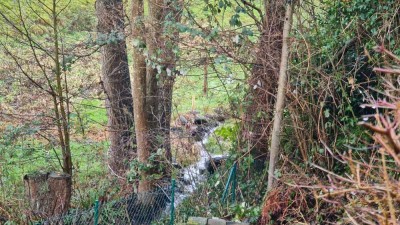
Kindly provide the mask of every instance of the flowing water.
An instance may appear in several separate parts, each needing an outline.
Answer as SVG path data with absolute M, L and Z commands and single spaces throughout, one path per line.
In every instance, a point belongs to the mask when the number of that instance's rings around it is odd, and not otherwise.
M 206 150 L 205 146 L 209 139 L 211 134 L 219 127 L 217 126 L 210 129 L 205 135 L 202 140 L 195 143 L 200 150 L 199 155 L 199 160 L 195 163 L 189 166 L 182 169 L 181 172 L 181 178 L 177 185 L 178 187 L 175 196 L 175 207 L 181 203 L 185 198 L 189 196 L 197 189 L 200 184 L 204 182 L 207 176 L 207 166 L 211 159 L 218 157 L 224 157 L 221 155 L 215 155 L 211 154 Z

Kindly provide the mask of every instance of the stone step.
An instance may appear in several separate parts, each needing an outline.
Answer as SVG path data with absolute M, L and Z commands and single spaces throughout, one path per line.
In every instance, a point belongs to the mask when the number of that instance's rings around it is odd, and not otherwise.
M 213 218 L 195 217 L 189 217 L 188 222 L 183 224 L 176 224 L 179 225 L 250 225 L 249 223 L 235 222 L 231 222 L 221 219 L 217 218 Z

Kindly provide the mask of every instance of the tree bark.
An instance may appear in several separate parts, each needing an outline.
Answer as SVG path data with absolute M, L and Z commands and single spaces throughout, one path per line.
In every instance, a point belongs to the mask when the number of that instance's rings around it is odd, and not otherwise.
M 50 201 L 48 195 L 48 191 L 47 180 L 49 173 L 38 173 L 34 174 L 25 175 L 24 177 L 25 195 L 30 207 L 31 214 L 41 217 L 47 217 L 50 211 L 49 209 Z
M 148 114 L 148 138 L 151 139 L 152 144 L 149 149 L 150 152 L 154 152 L 157 148 L 162 147 L 162 125 L 161 119 L 163 100 L 162 91 L 160 85 L 161 78 L 163 71 L 162 62 L 159 62 L 162 60 L 163 42 L 164 40 L 162 36 L 163 32 L 163 28 L 162 24 L 163 20 L 163 9 L 164 5 L 163 0 L 148 0 L 148 6 L 149 10 L 147 35 L 146 40 L 148 52 L 147 75 L 147 87 L 146 106 Z
M 274 173 L 275 167 L 279 153 L 280 137 L 280 132 L 282 128 L 282 118 L 285 100 L 286 87 L 287 79 L 287 73 L 289 54 L 289 36 L 291 28 L 292 23 L 293 9 L 292 3 L 289 3 L 286 9 L 285 18 L 285 22 L 283 30 L 283 41 L 281 61 L 279 75 L 279 83 L 277 95 L 277 99 L 275 107 L 275 111 L 273 129 L 271 135 L 270 160 L 269 164 L 268 177 L 268 183 L 267 190 L 271 190 L 273 186 L 274 180 Z
M 106 97 L 106 104 L 108 119 L 108 132 L 110 143 L 110 150 L 109 163 L 111 170 L 119 176 L 123 176 L 128 167 L 128 163 L 134 156 L 135 152 L 133 147 L 135 140 L 133 129 L 134 124 L 133 119 L 133 103 L 129 70 L 124 30 L 124 12 L 122 0 L 96 0 L 96 12 L 98 20 L 97 32 L 103 41 L 109 41 L 115 37 L 115 41 L 105 45 L 101 49 L 102 80 Z
M 132 19 L 133 23 L 132 30 L 135 42 L 140 43 L 146 43 L 147 53 L 147 64 L 144 55 L 140 48 L 136 47 L 133 52 L 134 63 L 133 82 L 132 88 L 134 99 L 135 127 L 137 136 L 138 158 L 141 164 L 148 165 L 155 162 L 149 163 L 148 158 L 159 149 L 163 148 L 165 151 L 165 159 L 171 160 L 170 128 L 175 65 L 177 58 L 173 48 L 176 44 L 179 34 L 177 30 L 170 30 L 170 28 L 164 25 L 167 19 L 173 22 L 180 19 L 180 1 L 148 0 L 149 12 L 147 27 L 145 27 L 143 20 L 144 11 L 143 6 L 143 0 L 133 0 Z M 145 171 L 140 171 L 139 192 L 144 192 L 152 190 L 156 181 L 148 178 L 154 173 L 163 173 L 166 175 L 165 171 L 156 171 L 152 169 L 148 169 Z
M 49 174 L 47 182 L 48 182 L 49 191 L 50 191 L 49 195 L 52 200 L 52 204 L 51 207 L 52 211 L 52 215 L 58 215 L 66 213 L 68 210 L 70 205 L 70 201 L 72 193 L 72 180 L 70 175 L 61 173 L 60 173 L 53 172 Z
M 251 77 L 249 78 L 250 92 L 247 99 L 250 103 L 246 110 L 244 133 L 244 139 L 249 142 L 249 147 L 253 156 L 262 167 L 268 156 L 266 149 L 268 148 L 268 142 L 270 135 L 273 113 L 273 108 L 275 101 L 275 96 L 277 88 L 282 45 L 282 37 L 283 23 L 285 12 L 285 0 L 264 0 L 265 7 L 264 10 L 263 27 L 258 50 L 256 54 L 257 59 L 253 67 Z
M 161 56 L 161 60 L 163 69 L 160 77 L 159 88 L 159 94 L 161 102 L 159 112 L 161 124 L 162 146 L 164 148 L 166 157 L 170 161 L 172 158 L 171 151 L 170 128 L 172 112 L 172 98 L 175 79 L 176 64 L 178 57 L 174 52 L 174 48 L 179 44 L 179 31 L 174 27 L 166 26 L 162 28 L 163 32 L 162 36 L 164 40 L 163 52 Z M 162 21 L 158 21 L 161 24 L 165 22 L 176 23 L 181 22 L 182 8 L 182 4 L 181 0 L 166 0 L 164 7 L 164 11 L 162 17 Z
M 133 66 L 134 70 L 132 74 L 132 93 L 134 101 L 134 118 L 136 137 L 138 159 L 140 163 L 147 164 L 150 153 L 149 148 L 151 145 L 151 139 L 148 138 L 149 130 L 148 115 L 146 106 L 147 104 L 147 90 L 146 73 L 147 71 L 145 57 L 137 45 L 133 50 Z M 145 27 L 143 19 L 144 13 L 144 9 L 143 0 L 133 0 L 132 5 L 132 32 L 134 40 L 138 43 L 144 43 L 145 41 L 144 37 Z M 147 176 L 148 175 L 147 171 L 139 171 L 140 175 L 140 179 L 138 188 L 138 192 L 146 191 L 151 189 L 151 183 Z

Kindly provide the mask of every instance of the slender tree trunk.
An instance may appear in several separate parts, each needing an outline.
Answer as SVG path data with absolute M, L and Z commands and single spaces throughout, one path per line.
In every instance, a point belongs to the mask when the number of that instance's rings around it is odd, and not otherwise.
M 204 71 L 203 87 L 203 95 L 206 96 L 207 96 L 208 86 L 208 58 L 206 58 L 204 68 L 203 72 Z
M 273 186 L 274 180 L 274 173 L 275 167 L 279 153 L 280 137 L 280 132 L 282 128 L 282 118 L 284 106 L 286 89 L 287 77 L 287 73 L 289 54 L 289 36 L 291 28 L 292 23 L 293 9 L 292 3 L 289 3 L 286 10 L 285 17 L 285 22 L 283 30 L 283 41 L 281 61 L 279 75 L 279 83 L 277 95 L 277 99 L 275 107 L 274 122 L 271 137 L 270 158 L 268 174 L 268 185 L 267 190 L 271 190 Z
M 160 112 L 161 124 L 162 146 L 165 150 L 166 159 L 171 160 L 172 158 L 171 150 L 170 129 L 172 111 L 172 101 L 173 89 L 175 81 L 175 70 L 176 64 L 178 57 L 174 52 L 174 48 L 178 45 L 179 41 L 179 31 L 175 27 L 171 26 L 166 26 L 162 28 L 164 32 L 163 36 L 164 40 L 163 54 L 161 55 L 163 68 L 162 73 L 160 77 L 159 88 L 161 100 L 161 109 L 158 111 Z M 167 0 L 165 3 L 163 16 L 160 22 L 165 22 L 176 23 L 181 21 L 182 9 L 182 4 L 181 0 Z
M 149 13 L 146 31 L 147 36 L 142 32 L 140 37 L 145 39 L 148 52 L 146 71 L 146 77 L 141 77 L 145 74 L 140 74 L 140 78 L 135 75 L 134 79 L 138 79 L 138 83 L 142 83 L 139 85 L 146 88 L 144 90 L 140 90 L 144 96 L 143 97 L 144 103 L 141 110 L 144 110 L 142 118 L 135 117 L 135 123 L 142 126 L 141 132 L 143 136 L 143 144 L 140 144 L 141 148 L 139 156 L 139 160 L 142 164 L 149 165 L 153 168 L 147 168 L 146 171 L 141 171 L 141 177 L 139 183 L 138 192 L 144 192 L 151 191 L 155 186 L 155 180 L 150 180 L 149 177 L 155 172 L 153 169 L 155 167 L 154 162 L 147 162 L 150 155 L 156 152 L 158 148 L 161 148 L 163 143 L 163 125 L 162 116 L 164 92 L 160 86 L 161 77 L 163 72 L 162 62 L 158 59 L 161 59 L 163 47 L 164 47 L 162 33 L 163 35 L 163 10 L 164 4 L 163 0 L 148 0 Z M 134 95 L 139 88 L 135 86 Z M 140 121 L 144 119 L 147 121 Z M 139 37 L 135 35 L 135 38 Z
M 114 35 L 117 40 L 113 43 L 104 45 L 101 49 L 102 78 L 104 89 L 106 96 L 106 104 L 108 119 L 108 133 L 110 141 L 110 150 L 109 161 L 110 169 L 119 176 L 123 176 L 128 167 L 128 163 L 133 157 L 135 153 L 133 147 L 135 140 L 133 128 L 134 127 L 133 116 L 133 103 L 129 70 L 127 55 L 126 44 L 124 34 L 124 12 L 122 0 L 96 0 L 96 10 L 98 21 L 98 25 L 97 30 L 100 37 L 107 41 Z
M 53 97 L 58 130 L 63 159 L 63 172 L 64 172 L 72 176 L 73 170 L 70 145 L 70 139 L 69 118 L 68 112 L 64 105 L 69 100 L 64 98 L 64 92 L 62 82 L 62 71 L 60 63 L 60 59 L 59 38 L 58 22 L 57 1 L 53 0 L 52 3 L 52 21 L 54 44 L 54 68 L 56 80 L 56 91 L 57 95 Z
M 149 127 L 151 134 L 149 134 L 152 139 L 153 147 L 152 151 L 162 145 L 162 140 L 161 136 L 162 128 L 161 124 L 162 104 L 164 96 L 163 97 L 160 83 L 163 70 L 162 62 L 159 61 L 162 59 L 162 52 L 164 49 L 164 40 L 162 36 L 163 32 L 163 14 L 164 0 L 148 0 L 149 11 L 148 22 L 149 26 L 148 27 L 147 45 L 149 56 L 148 55 L 147 76 L 147 95 L 146 104 L 149 115 Z
M 151 140 L 149 137 L 149 128 L 147 105 L 147 98 L 146 66 L 145 57 L 140 50 L 140 46 L 136 46 L 133 50 L 133 66 L 134 70 L 132 74 L 132 78 L 133 82 L 132 86 L 132 90 L 134 102 L 134 117 L 137 146 L 138 159 L 140 163 L 147 164 L 150 153 Z M 144 13 L 144 9 L 143 0 L 133 0 L 132 9 L 132 32 L 134 40 L 141 44 L 145 41 L 144 37 L 145 27 L 143 19 Z M 149 180 L 147 171 L 141 170 L 140 173 L 140 178 L 138 192 L 143 192 L 151 189 L 151 181 Z

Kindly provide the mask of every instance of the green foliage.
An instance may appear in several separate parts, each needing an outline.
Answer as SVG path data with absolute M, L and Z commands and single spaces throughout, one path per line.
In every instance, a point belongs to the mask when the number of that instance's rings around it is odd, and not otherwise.
M 296 43 L 292 45 L 296 52 L 292 58 L 291 74 L 301 74 L 301 76 L 292 76 L 290 82 L 294 98 L 300 98 L 299 102 L 306 102 L 307 107 L 301 103 L 285 113 L 285 118 L 297 118 L 291 126 L 286 127 L 283 144 L 288 155 L 301 158 L 301 153 L 305 152 L 310 162 L 331 154 L 326 151 L 326 145 L 334 152 L 343 152 L 348 150 L 348 146 L 362 147 L 362 139 L 368 139 L 367 135 L 357 124 L 361 115 L 373 113 L 358 106 L 366 102 L 369 88 L 380 89 L 380 81 L 372 69 L 379 61 L 372 52 L 372 47 L 383 44 L 390 46 L 391 50 L 396 51 L 400 49 L 398 35 L 393 35 L 399 32 L 398 15 L 398 5 L 396 0 L 383 1 L 373 0 L 355 0 L 353 1 L 334 1 L 320 2 L 317 8 L 313 8 L 311 12 L 306 12 L 301 18 L 305 21 L 297 21 L 293 34 L 297 40 L 303 40 L 307 42 L 306 47 Z M 340 168 L 333 164 L 331 169 L 336 168 L 337 173 Z M 372 97 L 379 98 L 379 93 L 375 92 Z M 306 163 L 302 160 L 297 164 L 306 166 Z M 325 164 L 320 160 L 316 160 L 321 165 Z M 300 125 L 301 129 L 296 129 Z
M 238 145 L 237 141 L 237 137 L 239 133 L 239 127 L 237 123 L 231 121 L 227 121 L 222 125 L 218 127 L 210 137 L 207 143 L 206 144 L 206 148 L 208 152 L 215 154 L 225 154 L 229 153 L 231 154 L 235 154 L 236 148 Z
M 238 165 L 237 178 L 236 201 L 231 202 L 231 197 L 229 194 L 226 198 L 227 202 L 221 202 L 221 198 L 228 178 L 229 172 L 232 167 L 235 158 L 230 157 L 226 163 L 215 173 L 209 176 L 206 182 L 200 185 L 193 195 L 188 197 L 180 204 L 176 210 L 176 217 L 178 222 L 186 222 L 189 216 L 218 217 L 225 218 L 236 221 L 242 221 L 247 220 L 254 224 L 259 218 L 261 213 L 261 209 L 259 204 L 262 200 L 264 191 L 266 187 L 265 174 L 261 171 L 254 171 L 254 158 L 251 155 L 241 158 Z
M 333 1 L 327 5 L 327 16 L 325 20 L 318 20 L 326 28 L 321 30 L 321 35 L 329 35 L 332 39 L 346 37 L 346 36 L 351 38 L 352 31 L 356 30 L 369 39 L 366 43 L 366 47 L 370 48 L 382 44 L 387 45 L 389 49 L 392 49 L 396 51 L 400 50 L 399 43 L 395 40 L 399 38 L 387 32 L 396 32 L 396 30 L 400 29 L 395 27 L 391 28 L 390 21 L 393 21 L 393 15 L 395 18 L 398 11 L 398 1 L 394 0 L 385 1 L 383 5 L 381 1 L 375 0 L 355 0 L 351 1 Z M 331 28 L 337 28 L 335 29 L 328 30 Z
M 239 129 L 239 127 L 237 123 L 232 123 L 234 124 L 228 124 L 221 126 L 217 129 L 215 130 L 215 134 L 221 136 L 224 140 L 228 140 L 233 142 L 237 137 Z
M 145 163 L 140 161 L 138 158 L 133 159 L 130 164 L 130 170 L 127 176 L 128 180 L 128 182 L 134 182 L 138 180 L 144 179 L 149 180 L 158 180 L 162 178 L 168 173 L 170 168 L 168 164 L 168 162 L 165 157 L 165 150 L 163 149 L 159 149 L 155 152 L 151 153 L 149 157 Z M 140 177 L 141 173 L 142 175 L 144 170 L 148 174 L 150 174 L 145 177 Z
M 173 110 L 174 114 L 189 112 L 192 108 L 192 103 L 191 99 L 194 98 L 195 110 L 198 110 L 203 113 L 211 113 L 213 109 L 220 108 L 228 109 L 232 105 L 235 100 L 238 104 L 244 95 L 243 87 L 240 80 L 234 79 L 237 77 L 242 78 L 244 75 L 239 66 L 226 64 L 224 65 L 215 65 L 216 72 L 211 72 L 208 76 L 208 94 L 203 94 L 203 78 L 204 80 L 203 70 L 199 68 L 181 67 L 180 71 L 184 71 L 185 75 L 177 77 L 174 88 L 173 105 L 174 105 Z M 213 68 L 207 68 L 211 71 Z
M 233 218 L 234 221 L 243 221 L 241 220 L 246 219 L 251 223 L 255 223 L 258 221 L 261 214 L 261 207 L 259 206 L 249 206 L 249 204 L 245 202 L 241 202 L 243 203 L 233 205 L 231 206 L 231 210 L 234 215 Z

